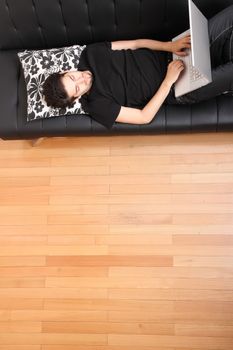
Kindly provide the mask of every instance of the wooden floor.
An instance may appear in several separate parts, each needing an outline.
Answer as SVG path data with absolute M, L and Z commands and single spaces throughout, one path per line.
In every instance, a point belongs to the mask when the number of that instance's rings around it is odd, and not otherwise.
M 46 139 L 38 147 L 31 147 L 28 141 L 0 142 L 0 350 L 225 350 L 233 350 L 233 133 L 216 134 L 75 138 Z

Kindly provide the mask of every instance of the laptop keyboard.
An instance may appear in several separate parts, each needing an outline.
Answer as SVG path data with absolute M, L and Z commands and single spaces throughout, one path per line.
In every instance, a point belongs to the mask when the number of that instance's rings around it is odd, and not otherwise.
M 204 78 L 203 74 L 200 73 L 195 67 L 191 66 L 190 67 L 190 77 L 191 81 L 196 81 L 200 79 Z
M 191 55 L 189 55 L 189 63 L 190 79 L 192 81 L 196 81 L 200 79 L 204 78 L 204 75 L 200 73 L 198 69 L 195 68 L 192 64 Z

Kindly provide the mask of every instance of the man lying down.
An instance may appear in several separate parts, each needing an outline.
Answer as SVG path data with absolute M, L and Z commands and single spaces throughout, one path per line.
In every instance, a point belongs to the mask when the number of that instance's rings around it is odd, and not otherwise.
M 176 99 L 172 88 L 182 72 L 185 68 L 181 56 L 187 55 L 186 50 L 190 48 L 190 35 L 170 43 L 147 39 L 96 43 L 86 46 L 81 55 L 77 71 L 67 71 L 63 73 L 54 73 L 47 78 L 43 87 L 43 93 L 48 106 L 62 108 L 71 106 L 78 98 L 84 111 L 100 123 L 110 129 L 115 122 L 135 124 L 147 124 L 151 122 L 163 103 L 174 104 L 194 103 L 209 99 L 228 91 L 233 91 L 233 59 L 232 55 L 233 27 L 233 6 L 230 6 L 209 20 L 210 50 L 212 63 L 219 62 L 216 66 L 212 64 L 212 83 L 191 92 Z M 181 59 L 169 62 L 172 53 L 176 53 Z

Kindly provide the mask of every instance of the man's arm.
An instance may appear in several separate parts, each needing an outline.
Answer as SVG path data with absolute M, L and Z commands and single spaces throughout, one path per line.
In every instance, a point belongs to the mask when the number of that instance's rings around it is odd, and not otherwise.
M 135 50 L 141 48 L 145 48 L 153 50 L 173 52 L 180 56 L 184 56 L 186 53 L 182 50 L 189 48 L 190 48 L 190 35 L 172 42 L 171 41 L 165 42 L 149 39 L 140 39 L 134 40 L 118 41 L 112 42 L 112 50 L 117 50 L 128 49 Z
M 136 39 L 138 40 L 134 40 L 118 41 L 112 42 L 112 50 L 117 50 L 128 49 L 135 50 L 141 48 L 147 48 L 152 50 L 165 51 L 170 51 L 171 49 L 171 42 L 164 42 L 155 40 L 147 39 Z
M 139 109 L 127 107 L 122 106 L 119 114 L 115 122 L 127 123 L 132 124 L 147 124 L 151 122 L 162 105 L 164 101 L 168 95 L 172 85 L 178 78 L 181 72 L 184 68 L 184 64 L 181 60 L 173 61 L 169 64 L 167 74 L 164 80 L 155 94 L 142 110 Z

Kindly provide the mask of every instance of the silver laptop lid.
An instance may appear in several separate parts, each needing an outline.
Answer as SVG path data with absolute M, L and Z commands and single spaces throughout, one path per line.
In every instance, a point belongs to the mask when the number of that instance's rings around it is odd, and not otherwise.
M 212 81 L 211 67 L 210 52 L 205 48 L 209 48 L 209 40 L 208 21 L 205 17 L 191 0 L 187 0 L 189 1 L 189 16 L 190 26 L 191 38 L 192 60 L 192 65 L 196 68 L 211 81 Z

